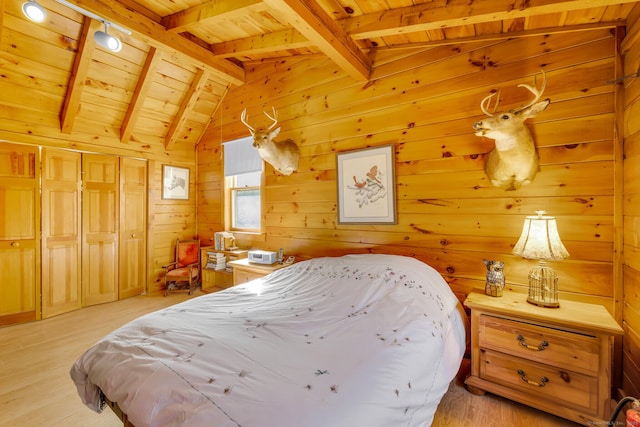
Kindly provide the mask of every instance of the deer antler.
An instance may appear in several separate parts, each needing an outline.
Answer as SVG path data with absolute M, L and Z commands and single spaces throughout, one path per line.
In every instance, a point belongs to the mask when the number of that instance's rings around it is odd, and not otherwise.
M 267 112 L 264 112 L 264 113 L 267 117 L 273 121 L 273 123 L 270 127 L 269 125 L 268 131 L 271 131 L 276 125 L 278 121 L 277 116 L 277 112 L 275 109 L 275 107 L 272 107 L 273 115 L 274 116 L 270 116 Z
M 514 110 L 513 112 L 516 113 L 526 109 L 538 102 L 546 86 L 546 75 L 543 69 L 541 71 L 543 76 L 543 80 L 541 88 L 539 90 L 535 87 L 527 84 L 519 84 L 518 87 L 523 87 L 528 90 L 534 95 L 534 99 L 527 104 L 520 107 Z M 534 76 L 534 85 L 536 85 L 536 79 Z
M 255 134 L 255 130 L 247 121 L 247 114 L 246 107 L 241 114 L 241 121 L 250 131 L 252 135 Z
M 485 114 L 490 117 L 491 117 L 495 116 L 487 110 L 490 104 L 491 98 L 492 98 L 497 95 L 499 95 L 499 91 L 490 94 L 482 100 L 480 105 L 481 111 Z M 497 111 L 498 106 L 500 101 L 499 96 L 496 99 L 496 103 L 494 107 L 494 112 Z M 485 108 L 485 103 L 487 103 L 487 105 Z

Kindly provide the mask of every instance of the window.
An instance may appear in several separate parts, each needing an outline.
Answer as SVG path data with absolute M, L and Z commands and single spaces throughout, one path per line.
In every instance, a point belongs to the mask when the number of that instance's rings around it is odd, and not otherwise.
M 252 147 L 253 139 L 248 137 L 228 142 L 223 144 L 224 150 L 224 171 L 225 177 L 224 194 L 225 229 L 231 231 L 262 232 L 262 209 L 263 163 L 256 149 Z
M 237 231 L 260 232 L 261 228 L 262 202 L 261 192 L 262 182 L 262 171 L 247 173 L 229 176 L 225 178 L 225 193 L 227 196 L 225 199 L 225 208 L 227 221 L 227 228 L 231 231 Z

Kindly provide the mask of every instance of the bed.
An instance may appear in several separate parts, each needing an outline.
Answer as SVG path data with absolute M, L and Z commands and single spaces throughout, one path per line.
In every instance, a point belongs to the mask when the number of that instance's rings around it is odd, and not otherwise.
M 216 293 L 203 295 L 141 317 L 110 333 L 81 355 L 71 368 L 70 375 L 84 404 L 98 412 L 104 411 L 106 401 L 114 402 L 133 426 L 286 427 L 430 426 L 438 404 L 458 370 L 465 350 L 466 338 L 466 318 L 458 300 L 442 277 L 431 267 L 413 258 L 394 255 L 360 254 L 314 259 L 297 263 L 257 280 Z

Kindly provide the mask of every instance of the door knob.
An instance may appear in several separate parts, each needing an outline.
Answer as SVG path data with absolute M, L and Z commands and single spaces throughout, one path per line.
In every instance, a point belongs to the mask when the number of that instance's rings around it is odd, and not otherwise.
M 15 241 L 11 243 L 11 246 L 14 247 L 19 247 L 20 245 L 20 243 Z

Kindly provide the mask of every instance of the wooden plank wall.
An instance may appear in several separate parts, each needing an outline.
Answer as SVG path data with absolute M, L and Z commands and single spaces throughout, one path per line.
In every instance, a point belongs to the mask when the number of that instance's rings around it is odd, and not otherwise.
M 83 96 L 71 128 L 65 132 L 61 131 L 68 86 L 72 80 L 71 68 L 78 48 L 78 41 L 83 18 L 79 15 L 79 22 L 65 17 L 64 34 L 57 33 L 54 25 L 31 25 L 23 18 L 17 2 L 8 2 L 4 19 L 0 24 L 0 67 L 3 71 L 0 79 L 0 140 L 10 142 L 137 158 L 148 159 L 149 188 L 148 207 L 148 289 L 153 290 L 160 286 L 161 266 L 173 259 L 173 244 L 177 238 L 191 238 L 196 234 L 195 211 L 196 156 L 194 148 L 197 126 L 190 122 L 179 134 L 181 143 L 165 148 L 165 133 L 180 100 L 173 99 L 176 87 L 188 87 L 193 73 L 191 66 L 184 68 L 165 59 L 158 63 L 158 77 L 152 84 L 153 95 L 147 99 L 145 112 L 138 118 L 131 140 L 121 141 L 120 136 L 129 103 L 135 91 L 137 81 L 132 78 L 132 70 L 138 70 L 143 64 L 149 48 L 144 42 L 129 38 L 128 47 L 118 55 L 110 55 L 100 49 L 94 49 L 88 74 L 75 93 L 81 92 Z M 188 201 L 161 200 L 162 163 L 191 168 L 190 197 Z M 211 84 L 199 99 L 208 102 L 220 89 Z M 67 10 L 52 1 L 51 7 L 61 13 Z
M 165 271 L 162 267 L 175 259 L 175 242 L 179 239 L 191 239 L 197 237 L 196 224 L 196 167 L 194 158 L 193 163 L 178 163 L 153 160 L 149 160 L 149 187 L 150 191 L 148 199 L 149 207 L 148 228 L 149 232 L 148 247 L 148 269 L 147 274 L 149 291 L 156 291 L 164 288 L 163 279 Z M 170 164 L 190 169 L 189 200 L 170 200 L 162 199 L 162 164 Z
M 640 397 L 640 208 L 640 80 L 637 75 L 640 65 L 640 8 L 636 7 L 629 19 L 628 35 L 622 46 L 624 57 L 624 75 L 636 76 L 623 81 L 625 95 L 624 102 L 624 216 L 624 252 L 623 275 L 624 283 L 623 326 L 625 333 L 623 341 L 623 369 L 622 388 L 629 395 Z
M 293 138 L 302 150 L 299 170 L 289 177 L 276 174 L 270 166 L 266 166 L 265 236 L 237 236 L 241 246 L 284 251 L 300 258 L 356 252 L 379 252 L 412 255 L 434 266 L 446 278 L 456 292 L 464 296 L 473 287 L 484 288 L 484 258 L 506 261 L 505 273 L 509 287 L 526 292 L 527 275 L 534 262 L 511 255 L 511 249 L 519 237 L 524 217 L 542 209 L 557 217 L 560 234 L 571 256 L 568 260 L 550 263 L 560 276 L 561 297 L 600 303 L 614 311 L 614 117 L 615 31 L 607 29 L 464 44 L 430 49 L 382 51 L 376 55 L 372 82 L 365 84 L 356 83 L 325 58 L 291 59 L 255 64 L 247 73 L 248 83 L 229 92 L 198 147 L 198 231 L 203 244 L 222 227 L 221 142 L 248 135 L 238 116 L 245 107 L 254 126 L 269 123 L 261 111 L 277 107 L 282 128 L 279 139 Z M 503 107 L 515 107 L 528 100 L 531 95 L 516 84 L 531 83 L 542 67 L 547 71 L 546 96 L 553 101 L 544 113 L 528 123 L 537 141 L 542 168 L 532 185 L 510 192 L 491 187 L 483 170 L 485 157 L 494 141 L 475 136 L 471 125 L 482 117 L 479 102 L 493 89 L 501 90 Z M 338 225 L 336 215 L 336 153 L 391 143 L 395 145 L 398 225 Z

